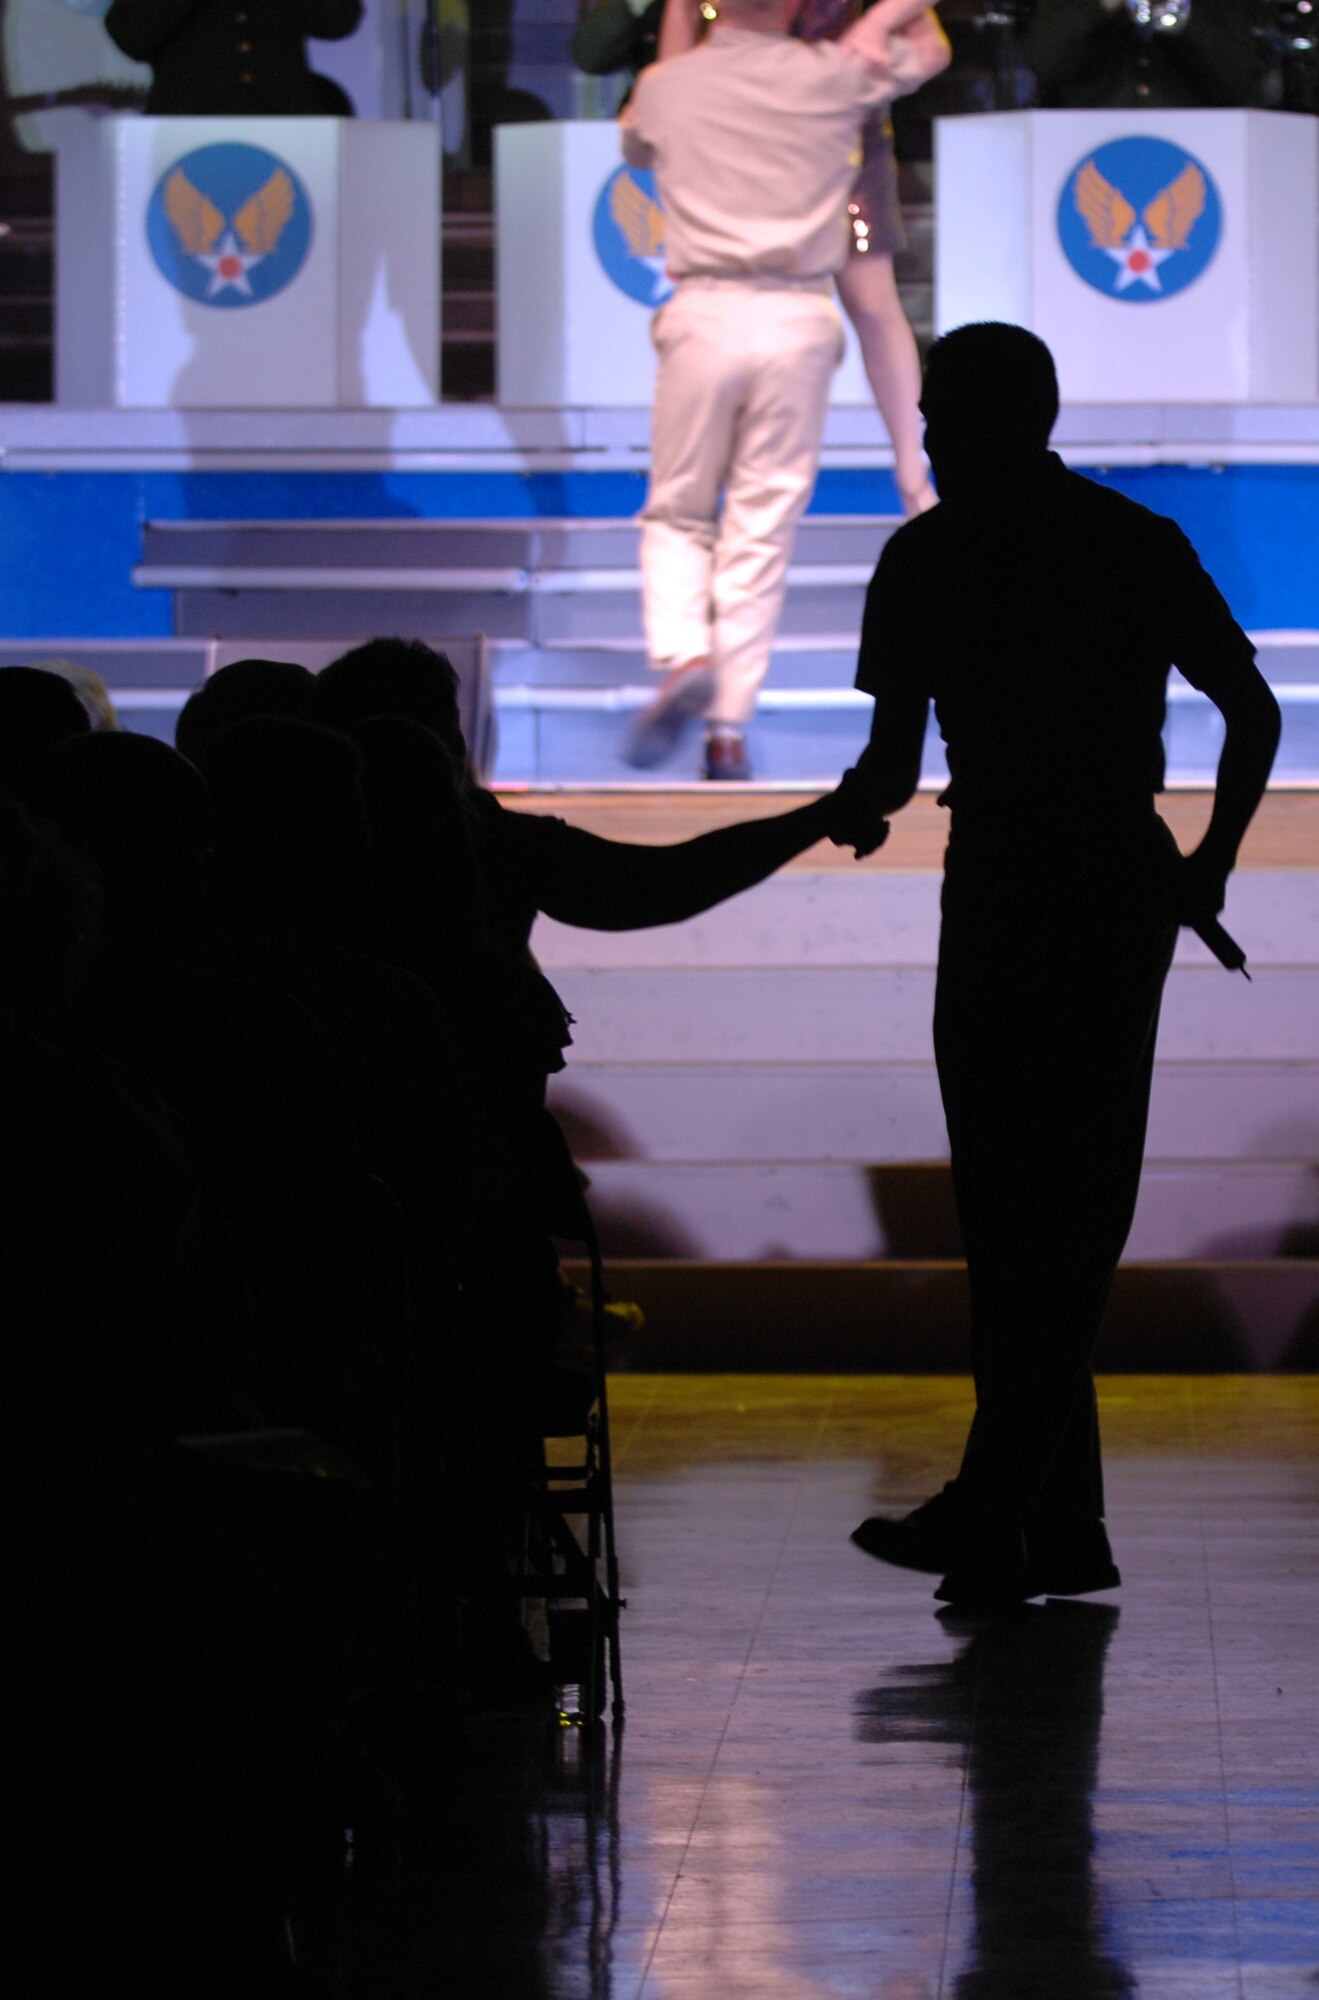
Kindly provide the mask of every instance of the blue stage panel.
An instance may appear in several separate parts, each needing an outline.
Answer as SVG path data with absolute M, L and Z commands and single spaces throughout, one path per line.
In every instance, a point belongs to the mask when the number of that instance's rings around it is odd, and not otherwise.
M 164 637 L 173 627 L 169 593 L 136 588 L 131 581 L 146 520 L 629 519 L 639 511 L 645 492 L 644 471 L 463 470 L 448 471 L 13 471 L 0 476 L 0 630 L 10 636 Z M 1234 463 L 1225 467 L 1160 465 L 1094 471 L 1091 475 L 1181 523 L 1242 623 L 1254 629 L 1319 628 L 1319 466 Z M 873 513 L 893 508 L 891 475 L 879 468 L 832 468 L 821 473 L 810 509 L 817 514 Z

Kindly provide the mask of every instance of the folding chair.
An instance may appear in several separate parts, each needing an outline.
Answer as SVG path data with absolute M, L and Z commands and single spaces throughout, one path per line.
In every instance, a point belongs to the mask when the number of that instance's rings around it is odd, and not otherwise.
M 544 1601 L 548 1625 L 550 1665 L 559 1694 L 560 1720 L 566 1724 L 593 1724 L 605 1713 L 606 1675 L 612 1692 L 611 1715 L 616 1727 L 624 1716 L 618 1620 L 626 1601 L 620 1597 L 614 1520 L 605 1351 L 605 1297 L 602 1253 L 586 1204 L 579 1191 L 571 1233 L 588 1251 L 591 1276 L 585 1374 L 564 1381 L 565 1394 L 555 1394 L 543 1412 L 541 1436 L 527 1475 L 525 1562 L 517 1585 L 523 1598 Z M 573 1690 L 577 1699 L 570 1705 L 564 1698 Z M 571 1441 L 567 1457 L 559 1452 Z

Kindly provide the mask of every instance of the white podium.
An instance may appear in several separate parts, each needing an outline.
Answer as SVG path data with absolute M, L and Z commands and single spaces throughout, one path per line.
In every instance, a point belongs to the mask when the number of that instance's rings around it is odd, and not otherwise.
M 504 406 L 600 408 L 651 404 L 656 363 L 650 337 L 650 319 L 673 289 L 664 272 L 664 221 L 651 174 L 623 163 L 618 126 L 613 120 L 523 124 L 498 128 L 495 133 L 497 274 L 498 400 Z M 848 350 L 834 378 L 831 400 L 836 404 L 873 404 L 851 327 L 845 322 Z
M 440 137 L 434 125 L 307 118 L 125 118 L 77 123 L 59 149 L 57 183 L 56 392 L 59 403 L 87 407 L 412 407 L 438 401 L 440 338 Z
M 1127 112 L 1022 112 L 938 120 L 936 127 L 936 321 L 939 332 L 972 320 L 997 319 L 1028 326 L 1047 341 L 1057 360 L 1063 395 L 1070 402 L 1306 402 L 1319 400 L 1319 126 L 1309 117 L 1269 112 L 1140 110 Z

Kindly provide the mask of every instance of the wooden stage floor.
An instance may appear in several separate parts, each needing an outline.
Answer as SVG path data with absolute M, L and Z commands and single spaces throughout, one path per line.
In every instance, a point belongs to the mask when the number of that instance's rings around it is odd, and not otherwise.
M 611 838 L 656 844 L 690 838 L 713 827 L 784 811 L 815 794 L 789 789 L 690 786 L 668 792 L 650 788 L 602 791 L 504 790 L 495 785 L 503 803 L 511 809 L 556 814 L 588 830 Z M 858 865 L 850 852 L 822 842 L 788 865 L 791 870 L 864 869 L 917 872 L 941 869 L 949 817 L 931 794 L 922 793 L 893 818 L 890 838 L 879 852 Z M 1319 788 L 1273 789 L 1266 797 L 1244 842 L 1240 864 L 1245 869 L 1307 869 L 1319 866 Z M 1180 790 L 1163 793 L 1157 804 L 1185 852 L 1194 845 L 1207 825 L 1213 796 L 1205 790 Z
M 411 1913 L 362 1959 L 345 1993 L 485 2000 L 1110 2000 L 1302 2000 L 1319 1985 L 1319 1474 L 1319 1379 L 1106 1377 L 1100 1384 L 1110 1463 L 1109 1519 L 1125 1585 L 1100 1599 L 1043 1602 L 991 1621 L 939 1617 L 928 1578 L 881 1568 L 848 1544 L 849 1529 L 867 1512 L 908 1506 L 951 1472 L 970 1403 L 966 1383 L 940 1378 L 619 1377 L 613 1386 L 628 1712 L 620 1742 L 593 1764 L 572 1732 L 494 1716 L 454 1725 L 452 1836 L 438 1845 Z

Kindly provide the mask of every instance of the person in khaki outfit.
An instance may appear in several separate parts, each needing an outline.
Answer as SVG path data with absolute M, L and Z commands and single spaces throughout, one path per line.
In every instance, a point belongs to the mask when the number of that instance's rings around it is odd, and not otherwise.
M 838 42 L 803 43 L 789 34 L 798 0 L 722 0 L 715 28 L 704 42 L 666 60 L 666 49 L 682 36 L 694 0 L 668 0 L 659 62 L 643 73 L 623 119 L 623 151 L 630 164 L 654 169 L 665 213 L 667 265 L 676 288 L 653 325 L 659 364 L 652 430 L 651 484 L 642 516 L 643 599 L 650 664 L 665 677 L 632 736 L 632 761 L 645 766 L 668 753 L 687 722 L 702 714 L 706 722 L 705 775 L 716 779 L 749 776 L 744 732 L 770 659 L 794 532 L 814 484 L 832 374 L 842 354 L 842 332 L 831 280 L 848 254 L 847 205 L 864 125 L 875 109 L 914 89 L 946 65 L 950 51 L 932 11 L 917 0 L 881 0 Z

